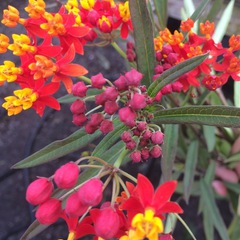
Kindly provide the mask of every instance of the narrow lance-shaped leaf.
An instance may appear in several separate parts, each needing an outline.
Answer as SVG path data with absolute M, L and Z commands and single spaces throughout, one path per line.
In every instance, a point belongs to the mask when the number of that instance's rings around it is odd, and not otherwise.
M 188 202 L 190 195 L 195 174 L 195 170 L 197 165 L 198 156 L 198 152 L 199 142 L 196 140 L 190 144 L 190 145 L 188 149 L 186 161 L 184 175 L 184 197 L 186 201 L 187 202 Z
M 190 17 L 193 21 L 194 21 L 198 20 L 202 13 L 206 8 L 210 1 L 211 0 L 203 0 L 198 7 Z
M 48 145 L 42 149 L 38 151 L 14 165 L 12 168 L 18 169 L 23 168 L 27 168 L 37 166 L 46 163 L 63 156 L 80 149 L 88 144 L 93 141 L 101 135 L 101 134 L 100 130 L 91 135 L 87 134 L 84 129 L 80 129 L 66 138 L 62 140 L 58 140 Z
M 204 55 L 197 56 L 190 59 L 188 59 L 163 72 L 153 83 L 149 86 L 148 93 L 150 97 L 155 97 L 160 90 L 166 85 L 175 81 L 182 75 L 192 70 L 199 65 L 207 58 L 208 54 L 204 54 Z
M 143 85 L 149 86 L 152 80 L 152 77 L 154 73 L 155 57 L 154 45 L 153 36 L 153 24 L 151 21 L 147 7 L 146 1 L 140 0 L 129 0 L 131 16 L 134 31 L 135 47 L 137 58 L 137 70 L 144 75 L 142 82 Z
M 183 107 L 168 109 L 164 109 L 156 113 L 154 116 L 153 122 L 157 124 L 197 124 L 214 126 L 227 127 L 240 127 L 240 108 L 223 106 L 217 106 L 202 105 L 198 106 Z
M 201 191 L 201 195 L 206 209 L 208 210 L 210 218 L 211 218 L 212 222 L 220 235 L 222 240 L 229 240 L 229 238 L 226 227 L 224 223 L 221 215 L 214 200 L 214 196 L 213 193 L 209 187 L 206 183 L 204 179 L 200 182 Z
M 168 10 L 167 12 L 168 1 L 166 0 L 153 0 L 154 5 L 158 19 L 160 28 L 162 31 L 166 26 L 167 20 L 167 16 Z
M 178 135 L 179 125 L 174 125 L 170 124 L 165 127 L 164 132 L 165 137 L 164 138 L 164 143 L 162 148 L 162 152 L 161 167 L 162 171 L 163 181 L 171 180 L 172 178 L 172 174 L 173 166 L 176 155 L 178 139 Z

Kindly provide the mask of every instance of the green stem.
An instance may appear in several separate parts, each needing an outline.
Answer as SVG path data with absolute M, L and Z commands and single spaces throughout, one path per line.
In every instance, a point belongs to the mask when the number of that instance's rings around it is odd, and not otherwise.
M 131 175 L 124 171 L 120 169 L 118 169 L 118 172 L 132 181 L 136 183 L 137 183 L 137 179 Z
M 91 79 L 85 76 L 79 76 L 78 78 L 82 80 L 86 83 L 91 85 Z
M 120 177 L 118 178 L 121 185 L 127 196 L 130 197 L 130 194 L 125 184 L 121 178 Z
M 114 165 L 115 168 L 119 168 L 120 167 L 122 162 L 124 159 L 124 157 L 128 154 L 129 150 L 124 149 L 119 156 L 115 162 Z

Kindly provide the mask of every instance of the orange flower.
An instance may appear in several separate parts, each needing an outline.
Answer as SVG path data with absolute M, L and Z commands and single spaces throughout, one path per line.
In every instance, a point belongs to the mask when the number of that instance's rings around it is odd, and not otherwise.
M 204 23 L 200 23 L 200 30 L 201 34 L 207 35 L 205 36 L 207 37 L 205 38 L 210 39 L 214 31 L 215 26 L 214 22 L 210 23 L 208 20 Z
M 193 27 L 194 25 L 194 21 L 192 19 L 188 18 L 187 20 L 181 22 L 180 29 L 185 32 L 189 32 Z
M 229 51 L 236 51 L 240 49 L 240 35 L 234 36 L 236 35 L 232 35 L 229 40 Z
M 42 0 L 29 0 L 29 3 L 27 7 L 25 7 L 25 11 L 29 13 L 29 17 L 35 19 L 37 19 L 41 17 L 45 12 L 45 5 L 46 5 L 44 1 Z
M 6 52 L 9 45 L 9 40 L 8 36 L 4 35 L 5 34 L 0 34 L 0 53 L 5 53 Z
M 0 82 L 4 82 L 5 81 L 9 82 L 13 82 L 17 79 L 18 75 L 22 74 L 23 72 L 22 68 L 15 67 L 15 64 L 13 62 L 9 61 L 4 61 L 4 65 L 0 65 Z
M 9 5 L 8 7 L 8 11 L 6 8 L 3 12 L 3 20 L 1 22 L 6 26 L 11 27 L 15 27 L 20 19 L 19 15 L 19 11 L 15 8 L 14 7 Z

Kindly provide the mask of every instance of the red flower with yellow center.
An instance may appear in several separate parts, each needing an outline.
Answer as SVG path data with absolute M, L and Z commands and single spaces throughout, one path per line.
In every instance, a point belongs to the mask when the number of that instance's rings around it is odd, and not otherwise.
M 150 181 L 143 175 L 139 174 L 137 180 L 137 185 L 134 190 L 131 190 L 131 194 L 129 198 L 121 205 L 122 209 L 127 211 L 128 217 L 131 227 L 128 233 L 120 238 L 122 240 L 139 240 L 147 238 L 151 240 L 155 240 L 159 234 L 163 232 L 163 226 L 162 219 L 164 219 L 163 213 L 182 213 L 183 211 L 181 207 L 177 203 L 169 201 L 177 185 L 177 181 L 170 181 L 166 182 L 159 186 L 155 192 L 153 187 Z

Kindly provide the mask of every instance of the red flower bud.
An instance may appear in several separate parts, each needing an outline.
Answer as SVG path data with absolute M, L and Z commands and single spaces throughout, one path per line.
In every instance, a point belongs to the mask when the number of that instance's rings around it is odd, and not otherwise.
M 164 135 L 161 131 L 156 131 L 158 132 L 154 132 L 151 137 L 151 139 L 154 145 L 155 144 L 162 144 L 163 143 Z
M 71 104 L 70 111 L 74 114 L 81 114 L 85 112 L 86 110 L 86 106 L 84 101 L 78 99 L 76 100 Z
M 55 198 L 51 198 L 41 204 L 37 210 L 35 215 L 40 224 L 44 224 L 47 225 L 52 224 L 57 221 L 60 216 L 62 210 L 61 207 L 61 201 Z
M 90 118 L 90 119 L 89 123 L 93 126 L 97 126 L 96 127 L 100 126 L 101 122 L 105 119 L 104 118 L 103 114 L 99 113 L 93 113 Z
M 88 12 L 87 21 L 95 27 L 97 24 L 97 22 L 100 17 L 99 13 L 95 10 L 92 10 Z
M 128 107 L 124 107 L 119 110 L 119 116 L 120 120 L 128 126 L 132 127 L 135 126 L 135 122 L 136 114 L 132 109 Z
M 136 146 L 136 142 L 134 140 L 130 140 L 130 141 L 126 143 L 126 148 L 129 150 L 133 150 Z
M 162 55 L 161 51 L 157 51 L 156 54 L 156 60 L 159 62 L 163 61 L 162 60 Z
M 152 134 L 153 133 L 149 130 L 146 130 L 143 135 L 144 140 L 145 139 L 147 139 L 151 138 Z
M 83 125 L 86 120 L 87 122 L 87 116 L 86 118 L 85 114 L 74 114 L 73 117 L 73 121 L 72 121 L 74 124 L 78 126 L 82 126 Z
M 119 93 L 115 87 L 107 87 L 105 90 L 105 95 L 107 100 L 111 101 L 115 101 L 117 98 L 119 94 Z
M 66 205 L 65 210 L 66 214 L 70 217 L 78 217 L 82 215 L 87 211 L 88 207 L 88 206 L 82 204 L 82 203 L 79 198 L 78 193 L 79 192 L 76 192 L 74 193 L 68 197 L 67 202 L 66 200 Z
M 150 156 L 150 153 L 148 148 L 145 148 L 141 150 L 141 156 L 143 160 L 147 160 Z
M 113 131 L 114 127 L 113 123 L 111 122 L 113 121 L 107 120 L 103 120 L 100 126 L 100 131 L 104 134 L 108 133 L 112 131 Z
M 127 85 L 129 86 L 133 86 L 137 87 L 139 86 L 143 76 L 144 75 L 136 70 L 137 69 L 132 68 L 130 71 L 125 74 L 126 79 L 127 81 Z
M 54 180 L 56 184 L 59 188 L 65 189 L 69 189 L 73 187 L 74 187 L 77 182 L 80 170 L 77 164 L 72 162 L 68 162 L 70 163 L 65 164 L 58 169 L 56 171 L 54 175 Z
M 132 139 L 131 133 L 128 131 L 124 131 L 121 136 L 121 138 L 125 143 L 131 141 Z
M 172 65 L 168 63 L 165 63 L 161 66 L 163 66 L 164 71 L 169 69 L 173 66 Z
M 114 101 L 107 101 L 104 106 L 104 110 L 107 114 L 112 115 L 117 111 L 119 107 L 117 103 Z
M 119 229 L 120 225 L 120 220 L 118 215 L 116 211 L 113 209 L 109 207 L 108 208 L 100 209 L 96 218 L 94 222 L 94 228 L 97 236 L 102 238 L 105 239 L 109 239 L 114 237 L 117 233 Z
M 155 73 L 157 74 L 161 74 L 164 70 L 162 65 L 157 65 L 154 69 Z
M 95 102 L 97 105 L 101 105 L 104 106 L 104 105 L 107 100 L 105 93 L 106 92 L 103 92 L 95 96 Z
M 126 90 L 128 89 L 127 80 L 124 76 L 121 75 L 118 79 L 114 81 L 114 83 L 120 92 L 121 91 Z
M 91 77 L 91 84 L 93 88 L 96 88 L 101 89 L 106 82 L 106 80 L 101 73 L 100 73 L 96 75 Z
M 161 93 L 164 95 L 172 93 L 172 88 L 171 84 L 168 84 L 161 89 Z
M 28 187 L 26 193 L 26 199 L 29 203 L 33 205 L 37 205 L 42 203 L 49 199 L 52 193 L 53 189 L 53 183 L 46 178 L 39 178 L 31 183 Z
M 134 163 L 137 163 L 141 161 L 142 160 L 141 157 L 141 152 L 138 150 L 133 151 L 130 155 L 130 157 Z
M 145 130 L 147 126 L 147 123 L 144 121 L 140 122 L 139 122 L 137 126 L 137 129 L 141 132 Z
M 147 105 L 145 96 L 141 94 L 137 93 L 136 92 L 133 96 L 133 97 L 130 102 L 130 104 L 133 110 L 139 110 L 145 108 Z
M 97 178 L 92 178 L 86 182 L 79 188 L 78 192 L 78 196 L 83 205 L 91 206 L 95 206 L 99 204 L 101 202 L 102 198 L 103 185 L 102 181 Z
M 181 84 L 178 80 L 176 83 L 175 81 L 172 85 L 172 91 L 174 92 L 178 92 L 178 93 L 182 92 L 183 88 L 182 82 Z
M 169 45 L 164 45 L 162 49 L 162 54 L 164 55 L 168 55 L 173 52 L 173 50 L 171 46 L 172 45 L 167 44 Z
M 150 154 L 153 158 L 157 158 L 161 156 L 162 154 L 162 150 L 160 146 L 156 145 L 154 146 L 153 146 L 150 152 Z
M 166 61 L 173 66 L 173 64 L 174 66 L 177 61 L 177 54 L 175 53 L 171 53 L 167 56 Z
M 162 98 L 162 93 L 163 92 L 159 91 L 156 96 L 155 99 L 157 102 L 160 102 Z
M 85 124 L 85 129 L 86 133 L 91 134 L 93 134 L 98 128 L 98 126 L 95 126 L 91 125 L 88 121 L 86 125 Z
M 75 96 L 81 97 L 85 97 L 86 95 L 86 93 L 88 89 L 86 85 L 82 82 L 77 82 L 79 83 L 74 84 L 72 88 L 72 94 Z

